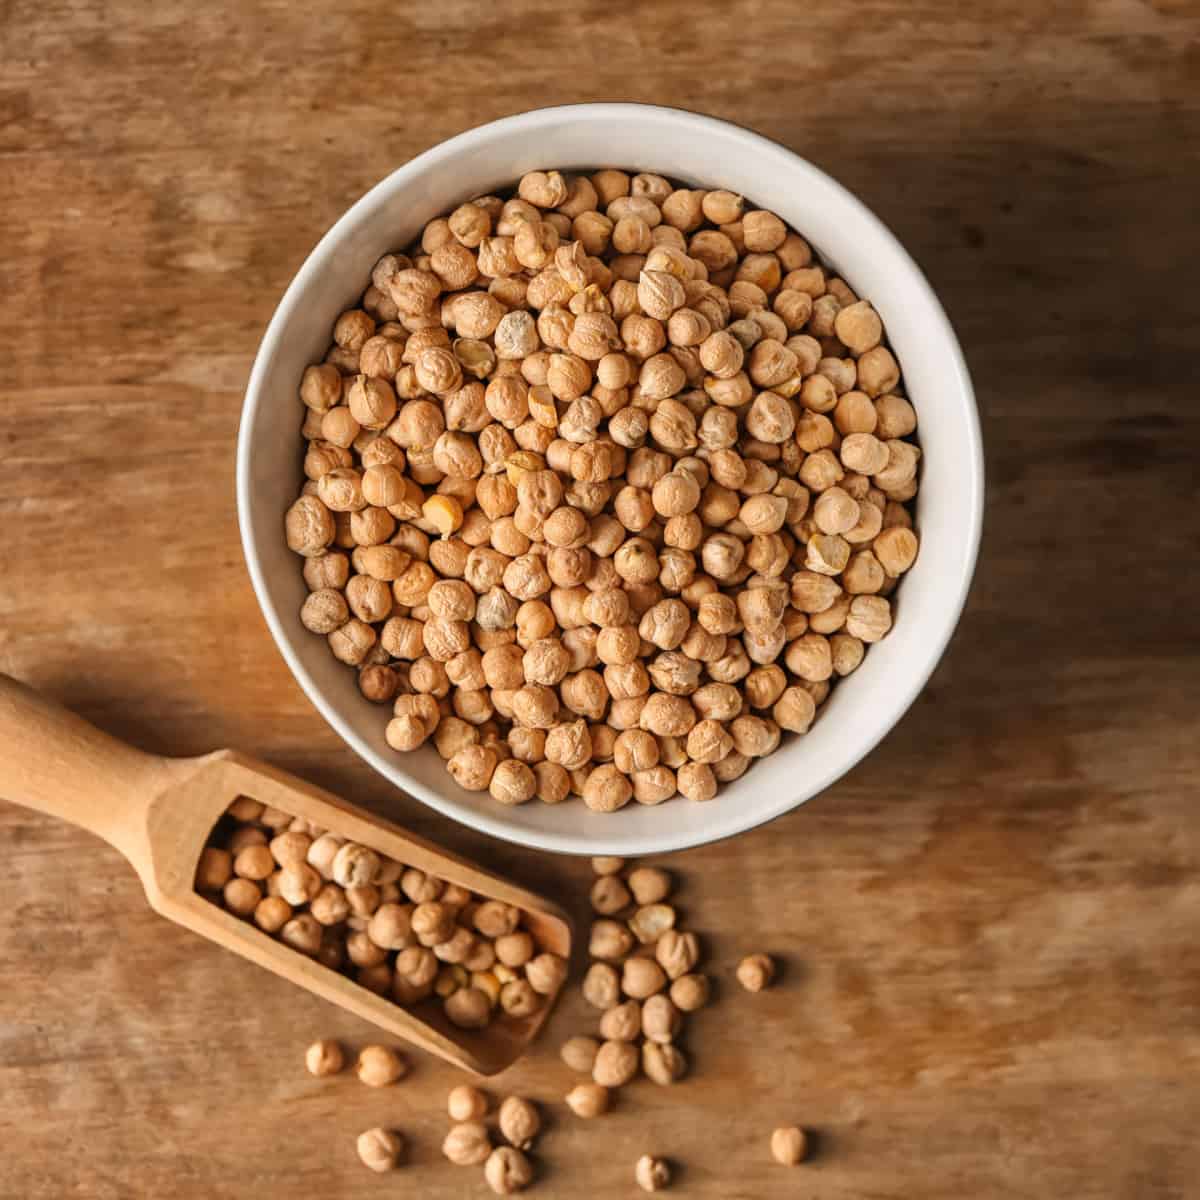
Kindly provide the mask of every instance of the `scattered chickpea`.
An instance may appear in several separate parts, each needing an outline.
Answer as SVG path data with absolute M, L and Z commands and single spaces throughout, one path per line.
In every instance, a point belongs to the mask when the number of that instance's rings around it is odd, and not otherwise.
M 511 1146 L 501 1146 L 491 1152 L 484 1165 L 485 1180 L 495 1194 L 504 1195 L 524 1190 L 533 1180 L 533 1170 L 529 1161 L 521 1151 Z
M 664 869 L 652 867 L 639 867 L 629 872 L 626 881 L 629 890 L 639 905 L 647 905 L 659 903 L 667 899 L 672 889 L 672 881 L 670 873 Z
M 399 1134 L 392 1130 L 377 1127 L 361 1133 L 355 1142 L 358 1155 L 363 1164 L 373 1171 L 383 1173 L 395 1168 L 404 1150 L 404 1140 Z
M 620 878 L 615 876 L 599 876 L 592 886 L 590 896 L 591 904 L 594 911 L 605 916 L 614 916 L 629 905 L 632 899 L 630 890 Z
M 754 993 L 762 991 L 772 983 L 775 973 L 775 964 L 771 956 L 761 953 L 757 953 L 745 957 L 739 962 L 736 972 L 737 980 L 745 990 Z
M 486 1162 L 492 1151 L 490 1137 L 486 1126 L 478 1120 L 471 1120 L 455 1124 L 447 1134 L 443 1142 L 442 1150 L 446 1158 L 455 1165 L 478 1165 Z
M 666 1160 L 648 1155 L 643 1155 L 636 1161 L 634 1173 L 635 1181 L 641 1189 L 647 1192 L 654 1192 L 668 1187 L 671 1180 L 671 1172 Z
M 382 1087 L 391 1085 L 407 1074 L 408 1064 L 404 1058 L 389 1048 L 377 1045 L 368 1045 L 360 1051 L 356 1064 L 356 1072 L 361 1082 L 371 1087 Z
M 319 1078 L 339 1073 L 344 1067 L 344 1055 L 341 1047 L 336 1041 L 322 1040 L 313 1043 L 307 1049 L 305 1055 L 305 1065 L 309 1073 Z
M 565 1102 L 574 1114 L 584 1119 L 591 1119 L 606 1113 L 610 1104 L 610 1091 L 608 1087 L 594 1082 L 583 1082 L 575 1085 L 565 1097 Z
M 687 1061 L 682 1052 L 671 1043 L 664 1044 L 652 1041 L 647 1041 L 642 1044 L 641 1059 L 641 1066 L 644 1073 L 651 1081 L 663 1086 L 668 1086 L 676 1082 L 687 1072 L 688 1066 Z
M 796 1126 L 779 1127 L 771 1134 L 770 1147 L 773 1158 L 782 1165 L 793 1166 L 803 1161 L 807 1153 L 807 1138 L 804 1130 Z
M 560 1057 L 567 1066 L 580 1073 L 591 1074 L 600 1043 L 594 1038 L 586 1036 L 574 1036 L 565 1041 L 560 1050 Z
M 593 1081 L 600 1086 L 608 1088 L 617 1088 L 625 1085 L 637 1075 L 639 1068 L 639 1056 L 637 1047 L 630 1042 L 621 1040 L 602 1041 L 593 1064 Z
M 488 1098 L 484 1092 L 474 1086 L 465 1084 L 454 1087 L 449 1094 L 447 1102 L 448 1114 L 452 1120 L 459 1123 L 477 1121 L 488 1112 Z
M 535 1105 L 526 1099 L 516 1096 L 510 1096 L 503 1101 L 498 1112 L 498 1123 L 501 1134 L 511 1145 L 523 1150 L 529 1149 L 541 1128 L 541 1117 Z

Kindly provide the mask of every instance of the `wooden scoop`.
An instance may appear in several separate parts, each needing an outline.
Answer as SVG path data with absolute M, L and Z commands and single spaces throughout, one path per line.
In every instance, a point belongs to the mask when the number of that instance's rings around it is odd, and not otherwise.
M 234 797 L 246 796 L 298 816 L 401 862 L 523 910 L 525 925 L 540 947 L 569 959 L 571 944 L 570 922 L 557 906 L 289 774 L 233 750 L 221 750 L 197 758 L 175 759 L 145 754 L 101 732 L 81 718 L 7 676 L 0 674 L 0 796 L 95 832 L 123 854 L 135 868 L 155 911 L 379 1026 L 463 1068 L 486 1076 L 501 1071 L 519 1056 L 544 1023 L 558 993 L 548 996 L 535 1015 L 519 1019 L 502 1013 L 483 1031 L 460 1030 L 447 1020 L 435 999 L 408 1010 L 280 942 L 195 892 L 194 881 L 199 857 L 214 826 Z

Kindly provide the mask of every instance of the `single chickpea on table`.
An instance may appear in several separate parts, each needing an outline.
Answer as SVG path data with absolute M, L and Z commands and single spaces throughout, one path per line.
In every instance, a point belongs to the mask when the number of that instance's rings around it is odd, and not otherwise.
M 919 467 L 915 417 L 877 311 L 825 266 L 779 217 L 726 190 L 679 188 L 660 175 L 607 169 L 583 176 L 536 170 L 520 178 L 514 196 L 480 196 L 429 222 L 415 244 L 376 263 L 360 304 L 337 317 L 326 361 L 308 366 L 300 380 L 306 484 L 284 521 L 287 545 L 305 560 L 301 622 L 357 673 L 364 698 L 393 709 L 385 740 L 401 754 L 432 742 L 457 784 L 507 805 L 561 803 L 574 794 L 599 813 L 682 796 L 706 803 L 789 736 L 806 733 L 834 688 L 892 628 L 892 593 L 920 551 L 911 513 Z M 230 905 L 245 910 L 250 890 L 238 884 Z M 273 927 L 284 909 L 269 905 L 261 921 Z M 601 889 L 600 904 L 615 906 L 620 893 Z M 257 851 L 243 866 L 270 871 Z

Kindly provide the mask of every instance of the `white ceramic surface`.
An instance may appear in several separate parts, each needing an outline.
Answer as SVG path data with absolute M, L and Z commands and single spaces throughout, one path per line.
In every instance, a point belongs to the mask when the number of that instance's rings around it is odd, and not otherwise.
M 714 119 L 678 110 L 627 104 L 592 104 L 537 110 L 479 127 L 440 144 L 398 169 L 356 203 L 320 241 L 285 293 L 260 346 L 245 397 L 237 461 L 238 509 L 247 564 L 267 623 L 290 668 L 321 713 L 354 750 L 395 785 L 454 819 L 506 840 L 567 853 L 636 855 L 680 849 L 733 835 L 784 813 L 830 785 L 876 746 L 909 707 L 935 668 L 958 621 L 974 569 L 982 521 L 983 471 L 980 434 L 970 379 L 954 333 L 922 273 L 884 225 L 848 191 L 802 158 L 757 134 Z M 378 257 L 409 242 L 428 219 L 475 195 L 510 186 L 523 172 L 541 168 L 585 169 L 607 165 L 652 171 L 695 185 L 726 187 L 779 214 L 881 314 L 917 413 L 924 464 L 916 518 L 922 541 L 919 559 L 896 593 L 896 625 L 853 675 L 839 683 L 808 735 L 794 738 L 705 805 L 678 798 L 653 808 L 631 804 L 615 814 L 593 814 L 576 798 L 555 807 L 535 802 L 511 809 L 456 787 L 432 747 L 401 756 L 387 747 L 382 733 L 390 711 L 367 703 L 358 693 L 354 672 L 332 659 L 324 639 L 304 631 L 297 614 L 306 592 L 299 561 L 283 544 L 283 517 L 301 482 L 297 386 L 303 367 L 324 355 L 335 315 L 356 302 Z

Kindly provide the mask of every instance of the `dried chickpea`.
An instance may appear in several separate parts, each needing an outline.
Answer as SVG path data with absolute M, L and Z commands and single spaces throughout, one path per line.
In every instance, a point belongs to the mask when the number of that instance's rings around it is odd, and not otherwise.
M 796 1126 L 780 1127 L 773 1131 L 770 1142 L 771 1155 L 780 1165 L 793 1166 L 803 1161 L 807 1152 L 807 1139 L 804 1131 Z
M 637 1075 L 640 1063 L 637 1047 L 630 1042 L 613 1040 L 602 1042 L 597 1052 L 592 1071 L 593 1083 L 605 1088 L 618 1088 L 628 1083 Z
M 498 1112 L 498 1124 L 501 1134 L 511 1145 L 524 1150 L 529 1149 L 541 1128 L 541 1118 L 536 1106 L 523 1097 L 510 1096 L 503 1101 Z
M 601 1115 L 608 1110 L 610 1102 L 610 1092 L 608 1088 L 595 1082 L 584 1082 L 576 1085 L 564 1098 L 567 1105 L 576 1116 L 585 1119 L 590 1119 Z
M 653 1082 L 662 1086 L 668 1086 L 678 1081 L 687 1071 L 687 1061 L 683 1054 L 677 1047 L 670 1043 L 664 1044 L 646 1040 L 642 1045 L 641 1066 L 644 1073 Z
M 391 1085 L 407 1074 L 409 1068 L 406 1060 L 393 1049 L 377 1045 L 368 1045 L 360 1051 L 356 1064 L 356 1072 L 360 1081 L 371 1087 L 382 1087 Z
M 738 981 L 745 990 L 756 993 L 769 986 L 775 977 L 775 964 L 769 955 L 759 953 L 745 957 L 739 962 L 736 973 Z
M 486 1162 L 492 1151 L 490 1139 L 486 1126 L 478 1120 L 465 1120 L 454 1125 L 444 1139 L 442 1150 L 446 1158 L 455 1165 L 478 1165 Z

